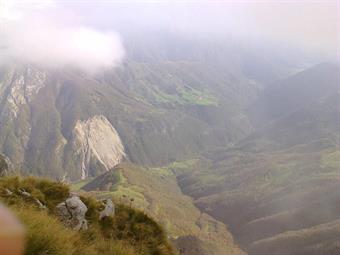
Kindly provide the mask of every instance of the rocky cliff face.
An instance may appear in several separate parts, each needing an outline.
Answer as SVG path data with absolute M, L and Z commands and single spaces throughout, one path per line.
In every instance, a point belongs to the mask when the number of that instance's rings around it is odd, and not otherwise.
M 35 99 L 40 90 L 46 85 L 47 73 L 34 67 L 21 68 L 23 67 L 9 67 L 2 70 L 0 77 L 0 123 L 1 129 L 0 146 L 2 151 L 14 164 L 16 168 L 20 167 L 25 161 L 25 150 L 28 146 L 29 139 L 31 134 L 32 128 L 30 121 L 32 114 L 32 110 L 30 105 Z
M 91 168 L 96 168 L 100 171 L 108 170 L 120 162 L 125 155 L 123 144 L 117 132 L 106 117 L 102 115 L 85 114 L 81 116 L 77 114 L 71 117 L 67 116 L 62 112 L 64 104 L 60 105 L 59 101 L 64 100 L 66 104 L 74 103 L 73 99 L 65 98 L 69 95 L 63 90 L 63 86 L 69 78 L 47 70 L 31 66 L 18 66 L 3 68 L 0 77 L 0 151 L 7 156 L 17 169 L 26 169 L 32 173 L 42 175 L 48 175 L 58 178 L 68 178 L 73 179 L 84 178 L 88 176 Z M 71 125 L 63 128 L 62 118 Z M 71 112 L 77 107 L 73 105 Z M 82 116 L 84 120 L 80 120 Z
M 1 115 L 7 115 L 12 120 L 18 118 L 18 113 L 21 107 L 31 102 L 38 93 L 40 89 L 44 87 L 46 83 L 46 73 L 38 69 L 32 67 L 28 67 L 23 71 L 14 71 L 14 69 L 9 69 L 3 79 L 1 83 L 1 91 L 3 96 L 4 104 L 1 110 Z
M 3 176 L 4 176 L 8 173 L 9 169 L 9 163 L 4 156 L 0 154 L 0 177 Z
M 237 105 L 231 108 L 227 104 L 221 103 L 218 97 L 204 88 L 194 88 L 194 84 L 189 85 L 183 80 L 178 80 L 173 84 L 167 84 L 169 75 L 163 74 L 168 67 L 163 65 L 162 70 L 146 69 L 138 64 L 129 64 L 122 70 L 111 70 L 96 77 L 86 75 L 70 70 L 46 70 L 42 68 L 29 66 L 17 66 L 13 68 L 1 68 L 0 73 L 0 152 L 7 156 L 16 168 L 37 175 L 47 175 L 54 178 L 66 178 L 72 180 L 95 176 L 108 170 L 121 161 L 126 155 L 132 162 L 149 165 L 162 165 L 177 159 L 181 159 L 217 144 L 224 144 L 246 133 L 250 126 L 244 125 L 239 129 Z M 173 75 L 182 76 L 177 69 L 171 71 Z M 169 86 L 174 88 L 173 92 L 166 92 Z M 142 68 L 146 74 L 140 75 Z M 233 130 L 230 134 L 224 130 Z
M 97 115 L 85 121 L 78 120 L 75 125 L 73 134 L 74 136 L 73 146 L 78 158 L 80 158 L 81 170 L 81 178 L 84 179 L 88 176 L 88 171 L 90 164 L 91 158 L 95 158 L 104 166 L 106 170 L 109 170 L 120 162 L 123 158 L 125 156 L 124 147 L 120 138 L 116 130 L 107 119 L 106 117 Z

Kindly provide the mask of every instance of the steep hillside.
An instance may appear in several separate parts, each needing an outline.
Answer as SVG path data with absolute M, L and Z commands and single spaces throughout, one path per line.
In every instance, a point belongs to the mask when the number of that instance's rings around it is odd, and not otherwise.
M 39 179 L 30 177 L 24 179 L 17 177 L 4 177 L 0 179 L 0 201 L 8 205 L 21 221 L 24 225 L 26 233 L 26 240 L 25 255 L 49 254 L 54 255 L 73 255 L 77 254 L 92 255 L 100 254 L 135 255 L 173 255 L 177 254 L 170 244 L 163 229 L 152 219 L 142 212 L 131 208 L 122 204 L 118 204 L 113 215 L 99 218 L 100 213 L 103 209 L 102 203 L 94 198 L 84 193 L 80 197 L 87 209 L 85 216 L 87 223 L 86 228 L 77 231 L 66 224 L 61 220 L 58 211 L 59 205 L 67 199 L 69 195 L 69 187 L 63 184 L 54 182 L 44 179 Z M 73 207 L 69 207 L 68 209 L 69 213 Z
M 249 115 L 253 123 L 257 127 L 263 127 L 270 122 L 278 118 L 289 115 L 298 109 L 313 103 L 323 97 L 330 95 L 334 95 L 339 89 L 339 80 L 340 66 L 336 63 L 321 63 L 289 77 L 274 82 L 259 94 L 259 96 L 249 109 Z
M 252 254 L 258 254 L 272 244 L 283 242 L 289 229 L 301 235 L 303 229 L 317 228 L 328 230 L 321 225 L 337 220 L 337 208 L 321 211 L 319 205 L 330 206 L 337 200 L 339 118 L 338 97 L 336 93 L 338 68 L 332 64 L 323 64 L 302 72 L 298 72 L 308 61 L 303 57 L 294 57 L 286 51 L 258 45 L 250 46 L 227 40 L 218 41 L 169 33 L 165 36 L 126 36 L 127 57 L 122 65 L 114 69 L 103 70 L 91 75 L 71 68 L 53 69 L 31 65 L 14 65 L 0 66 L 0 153 L 10 160 L 10 164 L 24 175 L 48 176 L 66 182 L 75 182 L 73 190 L 83 189 L 99 198 L 114 196 L 117 201 L 143 210 L 158 220 L 177 245 L 182 254 L 215 255 L 242 254 L 225 225 L 232 230 L 241 244 Z M 310 209 L 325 217 L 310 215 L 299 224 L 294 224 L 302 215 L 309 215 Z M 123 215 L 133 213 L 124 209 Z M 308 235 L 312 240 L 315 235 Z
M 195 250 L 191 250 L 191 255 L 198 255 L 203 252 L 204 255 L 220 255 L 243 254 L 243 252 L 235 245 L 232 237 L 223 224 L 205 213 L 201 213 L 194 205 L 192 199 L 187 196 L 183 195 L 177 184 L 174 174 L 167 168 L 145 168 L 129 164 L 121 164 L 109 172 L 92 180 L 81 187 L 77 187 L 92 193 L 99 197 L 113 196 L 116 201 L 121 201 L 132 205 L 145 211 L 158 220 L 172 238 L 182 251 L 181 254 L 187 254 L 186 251 L 192 246 L 191 242 L 200 243 L 204 248 Z
M 173 95 L 166 94 L 156 89 L 143 97 L 133 87 L 126 91 L 129 85 L 125 85 L 126 78 L 119 76 L 124 74 L 113 73 L 114 77 L 108 74 L 99 81 L 92 77 L 85 77 L 81 74 L 49 73 L 33 67 L 27 68 L 23 66 L 22 70 L 12 69 L 2 77 L 2 89 L 1 99 L 2 103 L 0 145 L 2 153 L 9 157 L 13 164 L 18 168 L 27 169 L 30 173 L 60 178 L 78 179 L 82 177 L 97 175 L 120 161 L 125 154 L 133 161 L 141 163 L 160 164 L 181 156 L 193 154 L 220 141 L 225 142 L 232 136 L 217 138 L 221 136 L 221 131 L 211 125 L 207 119 L 218 111 L 216 99 L 212 96 L 201 97 L 202 91 L 189 87 L 181 89 Z M 117 143 L 109 145 L 109 141 L 99 140 L 95 146 L 89 139 L 91 130 L 86 132 L 82 131 L 86 124 L 92 122 L 97 126 L 101 126 L 105 136 L 111 136 Z M 37 87 L 34 93 L 30 92 L 30 88 L 39 85 L 37 80 L 42 83 L 41 87 Z M 132 78 L 131 83 L 135 85 L 143 83 L 134 81 L 140 77 Z M 113 152 L 111 158 L 106 156 L 109 149 Z M 196 132 L 189 132 L 192 126 L 196 128 Z M 94 151 L 93 146 L 104 148 Z M 142 92 L 148 92 L 142 84 Z M 233 124 L 229 124 L 229 129 L 234 129 Z M 222 124 L 221 130 L 225 128 L 226 124 Z M 46 81 L 38 77 L 39 73 Z M 201 117 L 201 111 L 207 112 Z M 124 72 L 129 72 L 128 66 Z M 114 87 L 111 83 L 119 85 Z
M 274 250 L 278 250 L 275 254 L 281 255 L 288 254 L 304 254 L 313 255 L 324 254 L 335 255 L 339 253 L 340 247 L 340 243 L 338 239 L 340 225 L 338 220 L 327 223 L 318 225 L 312 227 L 296 231 L 290 231 L 286 233 L 281 234 L 272 238 L 265 239 L 254 243 L 251 247 L 255 254 L 265 254 Z M 281 246 L 280 250 L 276 249 Z
M 283 114 L 266 126 L 250 135 L 230 148 L 221 148 L 207 152 L 192 165 L 178 165 L 172 168 L 175 172 L 182 191 L 194 198 L 195 204 L 202 210 L 229 225 L 232 233 L 249 254 L 260 255 L 268 253 L 273 254 L 339 254 L 339 244 L 334 235 L 337 230 L 337 222 L 340 216 L 339 200 L 340 175 L 340 113 L 339 94 L 334 82 L 331 90 L 321 93 L 302 105 L 298 105 L 292 110 L 292 104 L 288 104 L 287 114 Z M 294 87 L 288 86 L 286 94 L 295 97 Z M 329 86 L 322 83 L 317 85 L 321 88 Z
M 127 37 L 126 42 L 127 57 L 123 65 L 113 70 L 103 70 L 95 75 L 90 75 L 69 68 L 61 69 L 47 69 L 43 67 L 15 65 L 1 66 L 0 75 L 0 152 L 7 156 L 16 168 L 37 175 L 47 175 L 54 178 L 73 180 L 97 175 L 104 172 L 125 158 L 135 163 L 156 166 L 164 165 L 175 160 L 182 160 L 217 146 L 225 146 L 247 135 L 252 129 L 243 109 L 247 107 L 256 97 L 259 90 L 270 82 L 288 74 L 301 65 L 283 54 L 271 54 L 271 50 L 259 47 L 250 48 L 223 40 L 216 42 L 202 39 L 197 41 L 178 34 L 170 34 L 164 40 L 157 37 Z M 100 133 L 95 139 L 89 137 L 98 126 Z

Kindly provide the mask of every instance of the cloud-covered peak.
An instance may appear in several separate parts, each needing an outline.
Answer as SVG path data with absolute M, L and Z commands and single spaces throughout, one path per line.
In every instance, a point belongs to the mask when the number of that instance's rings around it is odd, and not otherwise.
M 50 1 L 46 2 L 38 1 L 13 1 L 1 7 L 3 11 L 0 18 L 2 24 L 0 32 L 1 41 L 0 50 L 0 62 L 5 63 L 15 61 L 17 62 L 39 64 L 48 67 L 61 67 L 68 66 L 82 69 L 86 71 L 93 72 L 103 68 L 110 68 L 119 64 L 124 56 L 124 49 L 118 34 L 112 31 L 102 31 L 76 24 L 77 17 L 72 14 L 62 9 L 58 8 Z

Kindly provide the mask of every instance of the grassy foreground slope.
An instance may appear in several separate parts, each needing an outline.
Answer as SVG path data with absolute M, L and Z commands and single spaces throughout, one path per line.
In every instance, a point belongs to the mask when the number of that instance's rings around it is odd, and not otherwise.
M 172 255 L 177 254 L 168 242 L 166 234 L 160 226 L 148 216 L 141 211 L 122 205 L 117 205 L 115 216 L 111 217 L 106 217 L 99 221 L 99 211 L 103 209 L 101 203 L 92 197 L 82 193 L 81 198 L 88 208 L 86 215 L 89 225 L 89 229 L 83 231 L 77 232 L 65 227 L 55 215 L 55 208 L 57 204 L 64 201 L 69 196 L 69 187 L 63 184 L 50 181 L 45 179 L 10 177 L 0 179 L 0 200 L 7 205 L 18 217 L 22 221 L 26 228 L 26 244 L 25 255 L 74 255 L 78 254 L 87 255 Z M 43 204 L 47 206 L 47 209 L 39 209 L 33 199 L 38 198 Z M 23 189 L 31 194 L 33 197 L 25 197 L 20 194 L 19 189 Z M 13 192 L 9 195 L 8 191 Z
M 244 254 L 234 243 L 233 239 L 223 223 L 216 220 L 207 214 L 200 211 L 193 203 L 192 199 L 182 193 L 177 183 L 176 177 L 168 167 L 160 168 L 149 168 L 137 166 L 132 164 L 124 163 L 107 173 L 92 180 L 81 188 L 87 191 L 91 191 L 98 197 L 113 196 L 115 200 L 130 204 L 145 211 L 160 222 L 172 239 L 180 239 L 176 242 L 181 247 L 185 247 L 182 254 L 186 254 L 185 250 L 198 244 L 202 247 L 199 251 L 205 250 L 204 254 L 221 255 Z M 200 254 L 192 251 L 191 255 Z

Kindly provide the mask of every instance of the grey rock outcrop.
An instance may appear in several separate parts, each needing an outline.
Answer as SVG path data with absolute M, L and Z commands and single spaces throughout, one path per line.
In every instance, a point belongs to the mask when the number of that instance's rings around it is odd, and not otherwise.
M 81 178 L 84 179 L 88 177 L 88 173 L 90 166 L 91 158 L 98 160 L 104 167 L 107 171 L 120 163 L 125 156 L 124 147 L 118 133 L 105 116 L 101 115 L 96 115 L 83 122 L 78 120 L 74 128 L 73 135 L 74 138 L 73 145 L 75 151 L 79 162 L 81 162 Z
M 9 173 L 11 164 L 10 160 L 5 155 L 1 154 L 0 155 L 0 176 L 5 176 Z
M 27 198 L 31 198 L 39 207 L 41 209 L 47 209 L 47 208 L 39 199 L 35 198 L 28 192 L 23 189 L 18 189 L 18 193 L 23 196 Z M 9 190 L 6 192 L 10 195 L 12 195 L 8 192 Z
M 85 219 L 85 215 L 88 209 L 78 196 L 74 195 L 71 195 L 71 197 L 67 199 L 66 200 L 66 201 L 61 203 L 57 205 L 57 214 L 65 225 L 77 231 L 82 230 L 86 230 L 88 229 L 87 220 Z
M 7 189 L 4 189 L 6 193 L 7 196 L 9 196 L 13 195 L 13 192 L 10 190 L 6 188 Z
M 114 216 L 115 212 L 115 207 L 111 199 L 106 199 L 105 202 L 105 207 L 100 213 L 99 219 L 101 220 L 101 219 L 105 217 Z
M 35 202 L 41 210 L 42 209 L 47 209 L 47 207 L 38 199 L 34 197 L 28 192 L 23 189 L 19 189 L 18 188 L 17 193 L 26 198 L 28 198 Z M 6 194 L 6 196 L 10 196 L 14 195 L 14 192 L 6 188 L 4 190 Z

